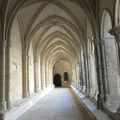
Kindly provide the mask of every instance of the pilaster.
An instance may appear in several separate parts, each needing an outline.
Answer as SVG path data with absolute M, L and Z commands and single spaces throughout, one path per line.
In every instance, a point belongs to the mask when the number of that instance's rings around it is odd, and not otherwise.
M 6 88 L 5 86 L 6 93 L 5 91 L 6 95 L 5 94 L 6 98 L 5 96 L 6 100 L 7 109 L 10 109 L 12 106 L 10 99 L 10 53 L 11 41 L 8 41 L 6 44 L 6 86 L 5 84 Z
M 101 48 L 104 44 L 103 40 L 100 39 L 102 38 L 97 37 L 99 38 L 97 38 L 93 41 L 95 48 L 95 54 L 96 58 L 95 56 L 96 62 L 96 66 L 97 78 L 98 88 L 98 92 L 97 99 L 98 97 L 97 104 L 98 109 L 103 109 L 103 95 L 104 97 L 103 88 L 102 74 L 102 70 L 101 55 Z
M 34 92 L 39 92 L 39 81 L 38 76 L 39 78 L 38 73 L 39 75 L 38 71 L 39 67 L 38 69 L 39 64 L 37 60 L 35 61 L 34 62 Z
M 46 88 L 45 81 L 45 65 L 44 64 L 40 67 L 42 68 L 41 71 L 42 72 L 41 77 L 42 75 L 41 80 L 41 88 L 44 90 Z
M 29 57 L 30 56 L 26 55 L 24 56 L 23 57 L 23 98 L 28 98 L 29 96 L 29 80 L 28 75 L 29 77 L 28 72 L 29 74 L 28 70 L 29 58 Z
M 0 41 L 0 110 L 5 110 L 6 108 L 5 95 L 5 55 L 6 41 L 2 41 L 1 43 Z

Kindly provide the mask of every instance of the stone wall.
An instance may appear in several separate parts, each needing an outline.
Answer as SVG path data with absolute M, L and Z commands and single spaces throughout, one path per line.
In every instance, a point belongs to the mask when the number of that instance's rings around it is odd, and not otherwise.
M 20 31 L 19 24 L 17 19 L 15 19 L 12 29 L 11 34 L 11 40 L 10 55 L 10 98 L 11 102 L 14 102 L 18 100 L 22 99 L 22 51 L 21 36 Z
M 68 86 L 70 84 L 71 78 L 71 67 L 69 63 L 62 61 L 57 63 L 56 63 L 54 67 L 53 74 L 55 75 L 56 74 L 60 74 L 61 76 L 61 80 L 63 88 L 64 86 Z M 64 81 L 64 72 L 67 72 L 68 74 L 68 82 Z

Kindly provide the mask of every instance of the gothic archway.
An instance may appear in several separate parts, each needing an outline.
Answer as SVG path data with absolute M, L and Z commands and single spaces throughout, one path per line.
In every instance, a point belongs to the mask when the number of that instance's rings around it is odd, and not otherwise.
M 104 80 L 105 80 L 103 84 L 105 84 L 102 86 L 105 86 L 106 90 L 107 91 L 105 91 L 108 96 L 108 99 L 113 96 L 114 93 L 114 95 L 118 94 L 118 78 L 119 80 L 118 75 L 118 63 L 117 59 L 118 61 L 117 55 L 118 57 L 117 51 L 117 47 L 116 43 L 117 44 L 115 39 L 109 32 L 112 28 L 112 21 L 111 16 L 109 12 L 110 11 L 104 10 L 103 12 L 101 24 L 101 35 L 102 51 L 102 60 L 104 61 L 102 61 L 104 65 L 104 73 L 103 71 Z
M 55 86 L 56 87 L 61 87 L 61 75 L 60 74 L 56 74 L 54 77 L 53 83 Z
M 64 81 L 68 81 L 68 73 L 66 72 L 64 72 Z

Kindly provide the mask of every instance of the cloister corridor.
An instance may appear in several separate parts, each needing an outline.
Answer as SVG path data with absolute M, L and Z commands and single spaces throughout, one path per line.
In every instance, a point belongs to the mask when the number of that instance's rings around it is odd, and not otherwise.
M 45 97 L 41 100 L 34 106 L 29 110 L 26 112 L 19 118 L 16 120 L 92 120 L 90 116 L 89 116 L 87 112 L 82 106 L 76 99 L 72 94 L 69 88 L 56 88 Z
M 120 120 L 120 0 L 0 0 L 0 120 Z

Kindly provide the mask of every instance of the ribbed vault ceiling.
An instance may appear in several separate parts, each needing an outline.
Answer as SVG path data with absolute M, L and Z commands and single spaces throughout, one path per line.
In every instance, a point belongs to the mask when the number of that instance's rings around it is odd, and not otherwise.
M 81 6 L 80 6 L 76 0 L 26 0 L 26 1 L 20 8 L 18 13 L 17 14 L 19 21 L 22 26 L 22 30 L 24 38 L 25 44 L 28 51 L 30 43 L 33 43 L 35 52 L 37 58 L 41 57 L 42 61 L 48 60 L 49 62 L 50 63 L 54 65 L 57 61 L 62 60 L 69 61 L 67 62 L 72 63 L 80 59 L 80 54 L 81 46 L 83 46 L 85 41 L 84 38 L 85 38 L 86 26 L 86 21 L 88 18 L 85 12 Z

